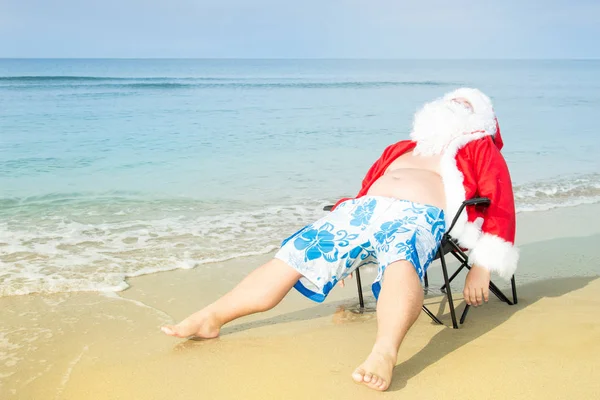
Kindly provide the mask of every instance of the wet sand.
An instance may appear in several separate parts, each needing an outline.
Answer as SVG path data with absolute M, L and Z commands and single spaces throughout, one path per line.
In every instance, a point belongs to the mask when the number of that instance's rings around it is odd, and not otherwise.
M 358 314 L 355 281 L 349 282 L 346 288 L 336 288 L 324 304 L 312 303 L 293 290 L 281 305 L 267 313 L 246 317 L 226 327 L 218 339 L 208 341 L 172 339 L 158 331 L 161 324 L 180 320 L 232 288 L 247 272 L 271 256 L 250 257 L 188 270 L 179 270 L 130 279 L 131 288 L 118 294 L 85 293 L 0 297 L 0 399 L 183 399 L 344 398 L 446 398 L 591 399 L 600 397 L 600 271 L 600 205 L 592 205 L 519 215 L 518 241 L 522 250 L 518 276 L 519 305 L 510 307 L 493 298 L 483 307 L 471 310 L 465 324 L 458 330 L 451 329 L 447 306 L 433 289 L 425 301 L 447 326 L 436 325 L 423 313 L 402 346 L 391 387 L 386 393 L 376 393 L 352 381 L 349 374 L 367 356 L 375 336 L 376 324 L 369 284 L 373 275 L 365 270 L 363 283 L 368 302 L 367 312 Z M 461 277 L 454 286 L 459 313 L 464 305 L 460 299 Z M 435 264 L 430 271 L 432 285 L 439 281 L 440 269 Z

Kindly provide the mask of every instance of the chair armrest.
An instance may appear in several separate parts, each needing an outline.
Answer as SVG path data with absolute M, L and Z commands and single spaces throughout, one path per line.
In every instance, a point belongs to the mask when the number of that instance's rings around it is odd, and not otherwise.
M 480 198 L 475 198 L 466 200 L 462 203 L 454 217 L 452 222 L 449 228 L 444 234 L 449 236 L 450 231 L 452 230 L 457 221 L 459 217 L 462 213 L 465 207 L 471 205 L 477 205 L 488 206 L 491 204 L 491 200 L 488 198 L 482 197 Z
M 464 206 L 473 205 L 481 205 L 488 206 L 492 203 L 491 202 L 489 198 L 482 197 L 480 198 L 475 198 L 464 201 L 463 204 Z

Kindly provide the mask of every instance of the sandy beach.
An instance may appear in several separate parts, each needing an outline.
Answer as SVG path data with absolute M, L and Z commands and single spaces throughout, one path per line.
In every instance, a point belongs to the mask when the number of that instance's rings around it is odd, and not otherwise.
M 425 300 L 447 325 L 436 325 L 423 313 L 402 346 L 391 387 L 386 393 L 376 393 L 352 381 L 349 374 L 368 355 L 377 326 L 370 291 L 371 272 L 363 273 L 363 282 L 368 298 L 368 311 L 358 314 L 355 282 L 351 281 L 345 288 L 337 288 L 324 304 L 315 304 L 293 291 L 278 307 L 267 313 L 244 318 L 226 327 L 218 339 L 207 341 L 173 339 L 159 332 L 160 325 L 180 320 L 232 288 L 250 270 L 271 255 L 242 258 L 195 268 L 142 276 L 129 280 L 130 288 L 117 294 L 81 293 L 0 297 L 0 399 L 302 399 L 428 398 L 541 399 L 600 399 L 600 251 L 600 205 L 587 205 L 518 215 L 518 239 L 522 257 L 517 277 L 520 304 L 510 307 L 493 298 L 485 306 L 472 310 L 460 330 L 451 329 L 447 308 L 437 292 L 431 291 Z M 463 279 L 459 278 L 454 286 L 459 313 L 464 305 L 460 299 Z M 429 269 L 433 286 L 439 281 L 440 269 L 436 263 Z

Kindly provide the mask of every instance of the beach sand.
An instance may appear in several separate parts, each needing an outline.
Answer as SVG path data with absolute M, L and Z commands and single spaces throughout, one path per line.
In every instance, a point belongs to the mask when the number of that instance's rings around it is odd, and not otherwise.
M 242 318 L 223 329 L 221 338 L 209 341 L 173 339 L 159 332 L 161 324 L 176 322 L 225 293 L 256 266 L 270 258 L 271 254 L 129 279 L 130 289 L 117 294 L 81 293 L 0 297 L 0 399 L 305 399 L 432 398 L 535 399 L 600 399 L 600 228 L 600 204 L 519 214 L 518 239 L 522 255 L 517 276 L 519 305 L 510 307 L 492 297 L 487 305 L 471 310 L 465 324 L 458 330 L 451 329 L 447 306 L 434 290 L 425 301 L 447 325 L 435 325 L 423 312 L 402 346 L 391 387 L 386 393 L 379 393 L 354 383 L 349 376 L 368 354 L 376 332 L 374 305 L 369 288 L 373 273 L 366 270 L 362 277 L 369 308 L 364 314 L 357 313 L 356 282 L 350 281 L 345 288 L 337 288 L 323 304 L 312 303 L 293 290 L 279 306 L 266 313 Z M 462 277 L 453 285 L 459 314 L 461 310 Z M 440 270 L 437 264 L 430 268 L 432 284 L 439 280 Z

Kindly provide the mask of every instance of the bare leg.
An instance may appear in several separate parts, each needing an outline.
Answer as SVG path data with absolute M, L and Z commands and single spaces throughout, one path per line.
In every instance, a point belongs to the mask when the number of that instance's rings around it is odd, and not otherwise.
M 378 330 L 375 343 L 371 353 L 364 362 L 353 372 L 352 377 L 356 382 L 363 383 L 373 389 L 382 391 L 387 389 L 391 382 L 392 372 L 396 362 L 399 348 L 406 334 L 418 317 L 423 303 L 423 291 L 418 276 L 411 262 L 405 261 L 400 261 L 390 264 L 386 269 L 382 289 L 379 296 L 377 306 L 377 316 Z
M 203 338 L 213 338 L 218 336 L 221 326 L 233 320 L 250 314 L 269 310 L 280 302 L 302 275 L 279 259 L 273 259 L 252 272 L 246 277 L 232 290 L 210 305 L 195 313 L 176 325 L 163 326 L 161 330 L 168 335 L 179 337 L 197 336 Z

